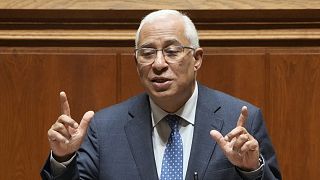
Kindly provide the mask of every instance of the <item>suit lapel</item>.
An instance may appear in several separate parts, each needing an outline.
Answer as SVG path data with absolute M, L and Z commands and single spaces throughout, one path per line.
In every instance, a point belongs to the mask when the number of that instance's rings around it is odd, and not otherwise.
M 199 179 L 203 179 L 206 170 L 214 150 L 216 146 L 216 142 L 211 138 L 209 132 L 213 129 L 220 131 L 223 125 L 221 106 L 219 99 L 212 91 L 210 91 L 205 87 L 199 85 L 199 91 L 195 121 L 195 125 L 192 146 L 187 170 L 186 179 L 193 179 L 194 172 L 198 172 Z M 125 131 L 130 147 L 133 156 L 142 180 L 156 180 L 158 177 L 154 156 L 152 138 L 152 128 L 150 104 L 149 103 L 148 96 L 144 94 L 144 95 L 138 97 L 134 102 L 132 106 L 129 110 L 128 118 L 128 122 L 125 127 Z
M 223 125 L 223 123 L 220 111 L 219 111 L 221 107 L 218 99 L 212 92 L 208 90 L 203 86 L 199 85 L 199 92 L 196 111 L 195 124 L 193 139 L 191 151 L 187 170 L 186 179 L 193 179 L 194 172 L 197 172 L 199 179 L 203 179 L 205 172 L 210 160 L 216 145 L 216 143 L 211 137 L 209 133 L 213 129 L 220 131 Z
M 149 180 L 158 179 L 155 160 L 154 157 L 152 139 L 152 128 L 151 115 L 149 103 L 147 95 L 139 96 L 136 102 L 129 111 L 129 115 L 128 116 L 129 120 L 125 127 L 125 131 L 131 150 L 133 156 L 141 178 L 143 180 Z

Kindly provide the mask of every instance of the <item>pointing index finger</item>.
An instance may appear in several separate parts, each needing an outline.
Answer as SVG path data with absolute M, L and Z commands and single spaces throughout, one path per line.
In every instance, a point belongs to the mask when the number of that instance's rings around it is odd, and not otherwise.
M 60 91 L 60 97 L 61 109 L 61 113 L 66 115 L 70 117 L 71 117 L 70 113 L 70 109 L 66 94 L 66 93 L 62 91 L 61 93 Z
M 237 127 L 239 126 L 244 127 L 245 124 L 248 117 L 248 110 L 246 106 L 243 106 L 241 110 L 241 113 L 238 119 L 237 123 Z

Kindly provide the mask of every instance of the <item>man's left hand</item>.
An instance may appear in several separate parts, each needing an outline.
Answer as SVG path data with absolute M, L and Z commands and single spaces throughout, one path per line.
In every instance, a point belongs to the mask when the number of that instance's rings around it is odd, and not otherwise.
M 243 170 L 248 171 L 252 171 L 258 169 L 260 165 L 259 158 L 259 145 L 257 140 L 251 135 L 247 131 L 244 126 L 246 121 L 248 117 L 248 110 L 246 106 L 243 106 L 239 118 L 237 122 L 237 126 L 225 136 L 223 137 L 221 133 L 215 130 L 210 130 L 210 134 L 215 141 L 219 144 L 225 155 L 232 164 Z

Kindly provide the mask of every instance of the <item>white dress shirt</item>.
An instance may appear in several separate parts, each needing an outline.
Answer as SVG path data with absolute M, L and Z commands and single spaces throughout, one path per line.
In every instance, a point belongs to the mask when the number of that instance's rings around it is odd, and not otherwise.
M 185 179 L 192 143 L 194 128 L 196 108 L 198 96 L 198 87 L 196 82 L 195 90 L 192 95 L 189 99 L 178 111 L 174 113 L 169 113 L 171 114 L 175 114 L 184 119 L 180 121 L 180 127 L 179 132 L 181 136 L 183 144 L 183 179 Z M 163 110 L 158 106 L 154 102 L 150 97 L 150 101 L 151 113 L 153 128 L 152 138 L 153 140 L 154 155 L 158 174 L 160 179 L 161 173 L 162 162 L 167 142 L 170 135 L 171 129 L 166 121 L 163 120 L 164 117 L 169 114 Z

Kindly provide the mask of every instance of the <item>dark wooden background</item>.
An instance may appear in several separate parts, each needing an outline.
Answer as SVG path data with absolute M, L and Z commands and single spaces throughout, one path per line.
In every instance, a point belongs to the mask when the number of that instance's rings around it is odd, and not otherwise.
M 136 73 L 135 64 L 132 56 L 134 43 L 134 33 L 142 16 L 156 6 L 150 2 L 146 11 L 139 6 L 135 8 L 119 8 L 110 2 L 99 1 L 86 7 L 78 1 L 68 1 L 65 9 L 59 4 L 42 3 L 38 5 L 30 1 L 20 4 L 16 1 L 0 2 L 0 57 L 0 163 L 0 179 L 40 179 L 39 172 L 48 154 L 47 131 L 59 115 L 59 91 L 66 91 L 70 103 L 72 116 L 77 120 L 81 119 L 84 112 L 88 110 L 97 110 L 114 104 L 143 91 Z M 223 1 L 217 1 L 218 6 L 208 3 L 203 6 L 193 6 L 189 3 L 182 5 L 176 1 L 176 6 L 188 13 L 199 28 L 200 40 L 205 52 L 204 62 L 198 75 L 198 80 L 209 87 L 223 91 L 248 101 L 262 108 L 268 129 L 277 154 L 284 180 L 316 179 L 319 177 L 320 157 L 320 139 L 317 134 L 320 127 L 320 45 L 320 11 L 313 0 L 309 4 L 299 0 L 284 9 L 285 3 L 278 8 L 276 0 L 265 3 L 258 1 L 254 3 L 245 0 L 240 3 L 223 4 Z M 104 6 L 113 7 L 114 10 L 99 8 Z M 168 8 L 174 8 L 167 4 L 160 4 Z M 306 9 L 312 5 L 314 9 Z M 126 4 L 125 0 L 118 2 Z

